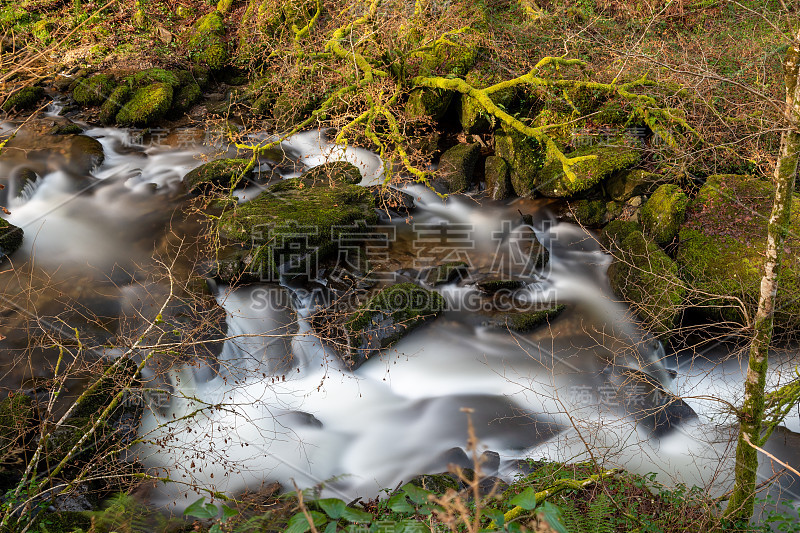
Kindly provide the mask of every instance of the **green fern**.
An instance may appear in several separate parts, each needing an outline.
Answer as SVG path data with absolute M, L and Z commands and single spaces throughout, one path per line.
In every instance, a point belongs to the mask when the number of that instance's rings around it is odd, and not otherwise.
M 605 494 L 601 494 L 589 504 L 588 512 L 581 511 L 577 508 L 574 500 L 564 498 L 559 504 L 562 510 L 563 521 L 569 533 L 615 533 L 614 508 L 610 499 Z

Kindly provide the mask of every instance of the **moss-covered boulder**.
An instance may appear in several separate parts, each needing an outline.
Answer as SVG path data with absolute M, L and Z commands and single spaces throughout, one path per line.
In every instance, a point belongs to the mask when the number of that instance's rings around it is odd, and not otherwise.
M 566 309 L 565 305 L 561 304 L 537 311 L 527 312 L 510 312 L 500 313 L 492 317 L 486 324 L 493 327 L 497 327 L 510 330 L 519 333 L 527 333 L 532 331 L 556 318 Z
M 437 121 L 443 118 L 452 100 L 454 92 L 442 89 L 424 88 L 417 88 L 412 90 L 409 94 L 405 109 L 408 115 L 413 119 L 431 119 Z
M 493 200 L 500 200 L 508 198 L 513 192 L 510 180 L 510 168 L 507 162 L 503 158 L 496 156 L 490 156 L 485 159 L 484 172 L 486 190 Z
M 615 220 L 606 224 L 601 235 L 600 242 L 603 246 L 607 248 L 613 253 L 620 248 L 622 242 L 629 234 L 643 231 L 640 223 L 628 220 Z
M 574 176 L 568 176 L 565 172 L 561 161 L 555 159 L 548 161 L 536 178 L 536 190 L 542 194 L 549 197 L 569 198 L 586 192 L 616 172 L 624 170 L 635 165 L 640 161 L 641 155 L 640 151 L 634 148 L 626 146 L 602 146 L 582 148 L 568 154 L 569 158 L 584 157 L 590 157 L 572 164 L 570 169 Z
M 644 322 L 650 331 L 656 334 L 668 336 L 678 323 L 686 294 L 685 284 L 678 276 L 678 267 L 674 261 L 662 251 L 660 247 L 637 231 L 631 231 L 620 241 L 620 249 L 608 269 L 608 276 L 611 287 L 618 296 L 629 302 L 637 314 Z
M 633 169 L 614 174 L 605 181 L 603 187 L 608 197 L 616 201 L 626 201 L 636 196 L 649 195 L 653 193 L 659 186 L 668 182 L 670 178 L 660 174 L 653 173 L 640 169 Z
M 450 193 L 459 193 L 468 189 L 472 183 L 476 164 L 480 155 L 480 146 L 477 144 L 459 144 L 445 151 L 440 158 L 437 176 L 442 178 L 447 184 Z
M 191 29 L 188 44 L 189 49 L 192 59 L 203 63 L 213 70 L 218 70 L 226 65 L 229 57 L 227 47 L 224 39 L 225 31 L 223 14 L 216 10 L 199 19 Z
M 219 228 L 222 236 L 250 247 L 250 256 L 242 261 L 242 273 L 251 277 L 259 276 L 263 279 L 277 280 L 279 274 L 296 275 L 314 274 L 318 261 L 337 252 L 342 239 L 349 233 L 363 231 L 361 223 L 372 224 L 377 222 L 373 194 L 367 189 L 357 185 L 337 183 L 333 186 L 316 184 L 304 178 L 293 178 L 277 183 L 251 201 L 237 206 L 223 214 L 219 220 Z
M 750 318 L 754 316 L 759 298 L 768 223 L 774 196 L 773 184 L 753 177 L 734 175 L 716 175 L 709 177 L 687 210 L 687 219 L 679 233 L 679 244 L 676 257 L 682 275 L 693 290 L 692 303 L 701 314 L 712 320 L 728 320 L 743 324 L 745 319 L 739 304 L 743 303 Z M 793 198 L 792 217 L 779 279 L 775 313 L 775 326 L 781 330 L 792 331 L 800 329 L 800 301 L 797 297 L 800 292 L 800 243 L 796 236 L 800 234 L 800 200 Z
M 337 183 L 356 185 L 362 181 L 362 176 L 360 170 L 354 165 L 345 161 L 333 161 L 312 168 L 303 173 L 301 177 L 310 182 L 311 186 L 322 185 L 330 187 L 334 187 Z
M 536 190 L 537 182 L 537 177 L 546 160 L 544 147 L 537 141 L 526 136 L 505 125 L 495 133 L 495 145 L 496 155 L 503 158 L 510 165 L 510 179 L 514 192 L 519 196 L 528 196 Z
M 679 186 L 671 184 L 666 184 L 659 187 L 645 203 L 640 212 L 640 219 L 646 234 L 655 240 L 655 242 L 663 246 L 673 241 L 685 219 L 689 199 Z
M 44 97 L 44 88 L 35 86 L 33 87 L 25 87 L 13 92 L 6 98 L 2 105 L 2 110 L 6 112 L 17 111 L 22 111 L 29 110 L 35 107 L 38 102 Z
M 130 99 L 133 93 L 129 85 L 123 84 L 116 88 L 101 106 L 99 116 L 99 120 L 104 124 L 113 124 L 116 120 L 116 116 L 122 108 Z
M 198 194 L 205 193 L 216 187 L 220 187 L 227 189 L 237 185 L 240 180 L 249 178 L 252 174 L 252 168 L 245 173 L 250 161 L 246 159 L 220 159 L 202 165 L 192 170 L 184 177 L 183 181 L 188 191 L 193 194 Z
M 183 114 L 191 109 L 200 99 L 202 95 L 202 91 L 200 87 L 197 83 L 191 82 L 179 88 L 173 99 L 172 108 L 172 112 L 177 115 Z
M 500 292 L 514 291 L 525 287 L 525 282 L 518 280 L 482 280 L 476 283 L 476 288 L 485 294 L 494 294 Z
M 84 135 L 69 135 L 64 142 L 64 146 L 69 147 L 69 151 L 66 155 L 66 164 L 79 174 L 86 174 L 103 163 L 105 156 L 102 144 L 95 138 Z
M 96 74 L 90 77 L 84 78 L 74 89 L 72 95 L 75 102 L 81 105 L 101 105 L 113 93 L 117 85 L 113 77 L 106 74 Z
M 402 283 L 382 290 L 357 310 L 346 322 L 344 326 L 347 334 L 349 349 L 344 361 L 350 368 L 355 369 L 380 350 L 389 347 L 414 328 L 435 317 L 445 309 L 445 302 L 442 296 L 435 292 L 424 289 L 412 283 Z
M 569 214 L 579 223 L 584 226 L 593 227 L 598 227 L 604 224 L 606 220 L 607 210 L 607 203 L 603 200 L 592 200 L 584 199 L 570 203 L 570 207 Z
M 171 71 L 159 68 L 150 68 L 138 72 L 126 78 L 124 81 L 134 89 L 139 89 L 155 83 L 161 83 L 169 85 L 174 88 L 178 87 L 182 84 L 181 79 L 182 75 Z
M 118 112 L 116 119 L 119 124 L 133 126 L 145 126 L 153 124 L 164 117 L 169 110 L 172 103 L 173 93 L 173 87 L 168 84 L 159 82 L 144 87 L 137 90 L 129 101 Z

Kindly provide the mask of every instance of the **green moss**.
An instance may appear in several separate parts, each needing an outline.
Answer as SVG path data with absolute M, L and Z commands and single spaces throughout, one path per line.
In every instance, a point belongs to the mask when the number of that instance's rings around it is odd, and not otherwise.
M 84 131 L 80 126 L 74 123 L 69 123 L 67 124 L 54 126 L 49 133 L 53 135 L 65 135 L 80 134 Z
M 105 74 L 97 74 L 83 80 L 73 89 L 73 98 L 79 105 L 100 105 L 112 94 L 116 87 L 116 83 L 113 77 Z
M 476 164 L 480 155 L 480 146 L 477 143 L 473 144 L 460 144 L 453 147 L 444 152 L 440 158 L 437 175 L 446 181 L 450 193 L 459 193 L 468 189 L 472 183 Z
M 159 68 L 151 68 L 138 72 L 133 75 L 128 77 L 125 81 L 130 84 L 133 89 L 139 89 L 157 83 L 167 84 L 176 89 L 181 83 L 180 79 L 175 73 Z
M 687 219 L 679 234 L 679 244 L 676 256 L 683 277 L 695 291 L 692 302 L 701 314 L 713 320 L 722 319 L 745 323 L 739 302 L 743 303 L 750 317 L 754 316 L 759 298 L 768 223 L 774 192 L 772 184 L 752 177 L 733 175 L 718 175 L 709 177 L 687 210 Z M 800 301 L 796 298 L 800 291 L 800 243 L 794 236 L 800 234 L 800 199 L 794 198 L 791 223 L 779 279 L 775 311 L 775 325 L 778 329 L 791 331 L 800 327 Z
M 462 94 L 459 98 L 459 106 L 458 111 L 461 125 L 466 133 L 485 133 L 491 131 L 495 123 L 491 116 L 487 114 L 481 105 L 474 98 Z M 482 89 L 499 82 L 503 81 L 501 76 L 494 74 L 490 74 L 475 70 L 467 74 L 465 81 L 477 88 Z M 513 101 L 515 93 L 513 87 L 492 93 L 490 99 L 502 108 L 508 108 Z
M 524 282 L 517 280 L 485 280 L 476 283 L 476 287 L 482 292 L 489 294 L 492 294 L 501 291 L 512 291 L 520 289 L 526 286 Z
M 620 242 L 621 251 L 608 268 L 609 283 L 616 294 L 631 303 L 634 310 L 652 332 L 661 335 L 669 335 L 678 322 L 686 294 L 684 282 L 678 276 L 678 266 L 659 247 L 638 231 L 630 231 Z
M 85 513 L 74 511 L 63 511 L 54 513 L 44 512 L 39 514 L 34 521 L 34 526 L 32 530 L 44 533 L 72 533 L 81 532 L 92 529 L 92 518 Z
M 2 110 L 6 112 L 11 112 L 12 110 L 21 111 L 32 109 L 44 96 L 44 89 L 41 87 L 24 87 L 8 96 L 2 106 Z
M 521 333 L 529 332 L 546 323 L 548 323 L 562 313 L 567 307 L 562 304 L 551 308 L 539 311 L 527 313 L 508 313 L 504 315 L 506 325 L 510 330 Z
M 580 200 L 570 204 L 571 211 L 574 216 L 576 221 L 585 226 L 595 227 L 600 226 L 604 223 L 607 211 L 605 200 Z
M 540 111 L 533 121 L 532 126 L 535 127 L 554 126 L 547 129 L 547 134 L 555 141 L 557 145 L 563 149 L 568 146 L 573 142 L 574 133 L 576 129 L 582 126 L 580 121 L 576 122 L 574 114 L 547 108 Z
M 226 44 L 223 39 L 225 32 L 223 15 L 218 11 L 213 11 L 198 20 L 191 30 L 188 45 L 191 56 L 194 60 L 204 63 L 213 70 L 218 70 L 226 65 L 229 57 Z
M 640 223 L 627 220 L 616 220 L 608 223 L 604 228 L 601 237 L 601 244 L 606 247 L 619 248 L 623 240 L 630 234 L 636 232 L 643 232 Z
M 21 246 L 23 239 L 23 230 L 11 224 L 4 219 L 0 218 L 0 259 L 5 256 L 11 254 Z
M 408 115 L 414 119 L 426 119 L 439 120 L 443 118 L 448 108 L 453 97 L 453 92 L 447 90 L 427 88 L 417 88 L 412 90 L 409 94 L 405 109 Z
M 486 189 L 494 200 L 502 200 L 508 198 L 513 192 L 510 180 L 510 168 L 508 164 L 502 157 L 494 156 L 488 156 L 485 161 L 484 173 Z
M 428 270 L 425 276 L 425 283 L 432 286 L 437 286 L 453 282 L 467 277 L 468 273 L 468 264 L 462 261 L 450 262 L 435 267 Z
M 590 147 L 579 149 L 567 155 L 571 158 L 593 155 L 597 158 L 580 161 L 571 166 L 571 170 L 575 175 L 574 179 L 569 177 L 564 173 L 562 161 L 550 160 L 537 177 L 537 190 L 546 196 L 568 198 L 587 191 L 607 178 L 614 173 L 631 167 L 637 164 L 641 158 L 641 151 L 625 146 L 610 146 L 608 147 Z
M 181 87 L 178 91 L 173 100 L 172 111 L 178 114 L 182 114 L 191 109 L 193 105 L 199 101 L 202 95 L 202 92 L 198 84 L 192 82 Z
M 163 83 L 155 83 L 137 90 L 131 99 L 121 109 L 116 117 L 117 123 L 125 125 L 136 125 L 143 126 L 152 124 L 164 117 L 171 105 L 173 96 L 173 86 Z
M 641 221 L 646 234 L 655 240 L 655 242 L 663 246 L 673 241 L 685 219 L 686 209 L 689 203 L 689 199 L 677 185 L 666 184 L 659 187 L 642 207 L 640 214 Z
M 381 290 L 351 316 L 345 324 L 350 346 L 348 362 L 354 369 L 379 350 L 389 347 L 410 331 L 430 319 L 434 318 L 446 308 L 444 297 L 435 292 L 429 291 L 412 283 L 401 283 Z
M 315 261 L 329 256 L 337 251 L 340 238 L 350 232 L 359 231 L 361 222 L 369 224 L 377 222 L 373 197 L 368 189 L 355 185 L 339 183 L 332 187 L 316 185 L 302 177 L 281 181 L 251 201 L 237 206 L 219 217 L 219 229 L 224 236 L 252 247 L 253 256 L 248 273 L 274 279 L 280 266 L 290 261 L 297 267 L 287 272 L 309 273 L 315 269 Z
M 124 104 L 128 102 L 132 94 L 132 90 L 126 83 L 117 87 L 114 91 L 102 105 L 99 114 L 99 120 L 104 124 L 111 124 L 115 122 L 117 115 L 124 105 Z
M 184 177 L 183 181 L 189 191 L 194 194 L 198 194 L 206 192 L 215 187 L 222 187 L 226 189 L 236 185 L 241 179 L 245 179 L 252 175 L 252 169 L 244 176 L 243 172 L 250 162 L 246 159 L 220 159 L 202 165 L 192 170 Z
M 501 157 L 510 165 L 510 178 L 514 192 L 519 196 L 526 196 L 532 194 L 536 189 L 537 177 L 545 162 L 545 149 L 537 140 L 528 138 L 515 130 L 505 125 L 495 133 L 495 148 L 497 156 Z
M 0 28 L 7 30 L 18 24 L 26 24 L 30 22 L 30 13 L 26 10 L 20 7 L 12 5 L 9 5 L 0 9 Z
M 426 56 L 423 68 L 426 71 L 446 75 L 465 76 L 476 62 L 478 49 L 474 46 L 467 44 L 453 43 L 452 41 L 447 43 L 443 42 L 437 44 L 432 52 Z
M 301 177 L 313 186 L 318 185 L 333 187 L 338 183 L 343 184 L 358 185 L 362 180 L 362 176 L 360 170 L 354 165 L 345 161 L 336 161 L 323 164 L 312 168 L 303 173 Z
M 52 32 L 56 27 L 56 23 L 52 20 L 48 18 L 44 18 L 34 22 L 31 27 L 31 31 L 35 38 L 42 42 L 44 44 L 49 44 L 52 40 Z

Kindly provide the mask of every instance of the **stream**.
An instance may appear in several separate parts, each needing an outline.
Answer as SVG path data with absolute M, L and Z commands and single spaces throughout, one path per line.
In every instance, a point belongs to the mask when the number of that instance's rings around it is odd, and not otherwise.
M 139 431 L 144 440 L 131 455 L 154 473 L 187 483 L 158 484 L 148 495 L 155 505 L 180 508 L 203 494 L 191 486 L 234 494 L 257 490 L 277 480 L 284 488 L 322 486 L 322 493 L 341 498 L 371 497 L 419 474 L 442 472 L 452 463 L 472 467 L 468 439 L 468 415 L 474 425 L 484 473 L 508 479 L 531 470 L 531 460 L 545 459 L 569 462 L 593 459 L 640 474 L 657 473 L 659 482 L 703 486 L 714 496 L 727 492 L 732 478 L 734 420 L 712 396 L 736 404 L 746 361 L 740 349 L 728 344 L 675 352 L 642 330 L 629 309 L 610 290 L 605 273 L 611 259 L 588 231 L 558 218 L 552 200 L 519 199 L 499 203 L 460 194 L 443 200 L 428 189 L 413 185 L 405 188 L 417 205 L 411 216 L 383 216 L 381 224 L 392 237 L 386 252 L 387 273 L 401 281 L 408 271 L 452 260 L 466 260 L 475 279 L 491 276 L 502 258 L 504 272 L 525 283 L 510 296 L 517 306 L 535 310 L 562 303 L 567 309 L 548 324 L 525 334 L 492 325 L 485 298 L 471 281 L 435 286 L 448 303 L 448 310 L 353 371 L 343 366 L 333 347 L 319 339 L 310 317 L 330 288 L 326 279 L 229 287 L 210 283 L 211 297 L 225 313 L 218 332 L 225 337 L 193 360 L 173 360 L 166 371 L 147 367 L 143 377 L 165 393 L 153 394 Z M 187 273 L 201 263 L 193 240 L 203 223 L 184 212 L 188 200 L 180 180 L 214 150 L 198 141 L 143 143 L 124 130 L 96 128 L 83 133 L 100 141 L 105 157 L 100 166 L 89 165 L 63 144 L 31 127 L 0 158 L 0 204 L 9 207 L 8 220 L 26 231 L 23 246 L 0 266 L 2 385 L 12 390 L 50 372 L 54 352 L 31 339 L 70 336 L 74 326 L 98 348 L 98 357 L 115 357 L 114 340 L 140 332 L 169 293 L 160 265 L 179 248 L 182 252 L 172 268 Z M 384 169 L 378 157 L 365 150 L 331 146 L 316 132 L 306 132 L 286 141 L 282 148 L 297 165 L 281 166 L 265 161 L 259 170 L 271 179 L 296 176 L 301 170 L 331 160 L 348 160 L 361 168 L 364 186 L 380 182 Z M 791 464 L 798 464 L 800 420 L 794 412 L 771 438 L 766 450 Z M 776 499 L 800 501 L 799 481 L 785 474 L 771 490 Z M 549 265 L 539 269 L 525 252 L 531 231 L 550 252 Z M 762 456 L 759 479 L 767 480 L 778 467 Z M 236 192 L 242 202 L 253 197 L 264 187 L 257 183 Z M 774 371 L 770 381 L 777 385 L 791 379 L 790 373 Z M 23 167 L 36 172 L 35 181 L 20 180 Z M 437 247 L 419 244 L 435 230 Z

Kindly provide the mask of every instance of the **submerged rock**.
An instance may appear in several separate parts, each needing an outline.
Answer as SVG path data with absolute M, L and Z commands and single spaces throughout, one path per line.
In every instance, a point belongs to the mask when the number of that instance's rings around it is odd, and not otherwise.
M 709 177 L 687 210 L 687 219 L 679 233 L 679 244 L 676 256 L 681 274 L 695 291 L 691 303 L 701 315 L 713 320 L 723 319 L 746 324 L 739 302 L 744 304 L 750 317 L 754 316 L 758 303 L 767 237 L 767 225 L 774 197 L 774 189 L 771 182 L 747 176 L 733 175 L 718 175 Z M 800 328 L 800 301 L 796 298 L 800 291 L 800 242 L 791 236 L 800 234 L 800 199 L 794 197 L 792 205 L 791 223 L 779 278 L 774 320 L 777 328 L 790 331 Z
M 353 314 L 344 325 L 348 341 L 348 351 L 345 357 L 345 363 L 352 369 L 356 369 L 370 357 L 385 348 L 389 347 L 410 331 L 425 322 L 434 318 L 445 309 L 445 302 L 442 296 L 435 292 L 427 290 L 412 283 L 401 283 L 381 290 Z
M 316 271 L 317 261 L 338 251 L 341 239 L 349 233 L 359 231 L 364 225 L 377 222 L 372 192 L 361 186 L 338 182 L 332 186 L 322 185 L 305 177 L 282 180 L 250 201 L 236 206 L 223 214 L 219 220 L 219 229 L 223 236 L 249 246 L 252 254 L 246 268 L 249 273 L 265 279 L 277 279 L 278 274 L 311 274 Z
M 655 242 L 663 246 L 672 242 L 677 235 L 680 227 L 685 220 L 686 210 L 690 200 L 678 185 L 666 184 L 660 186 L 644 204 L 640 212 L 641 223 L 647 235 L 653 238 Z
M 609 283 L 616 294 L 629 302 L 651 331 L 658 334 L 667 335 L 674 329 L 678 322 L 686 294 L 685 284 L 678 276 L 678 266 L 655 243 L 648 239 L 640 231 L 631 231 L 626 227 L 619 242 L 620 251 L 615 257 L 608 269 Z
M 250 162 L 248 159 L 220 159 L 202 165 L 192 170 L 184 177 L 183 181 L 188 191 L 193 194 L 200 194 L 209 192 L 212 188 L 219 187 L 229 189 L 237 185 L 242 179 L 246 179 L 252 175 L 252 168 L 244 172 Z
M 468 189 L 472 183 L 476 163 L 480 155 L 480 146 L 477 144 L 461 144 L 453 147 L 444 152 L 440 159 L 437 175 L 443 178 L 448 185 L 448 189 L 450 193 L 459 193 Z

